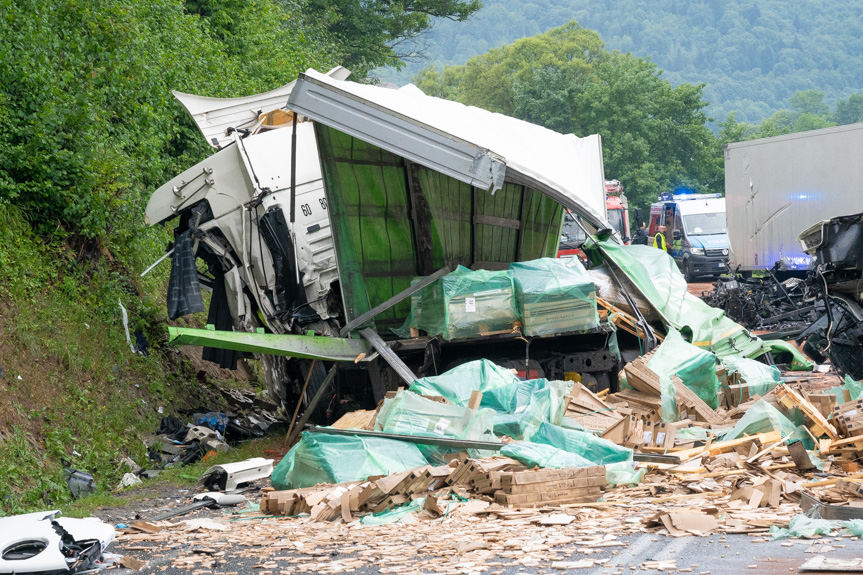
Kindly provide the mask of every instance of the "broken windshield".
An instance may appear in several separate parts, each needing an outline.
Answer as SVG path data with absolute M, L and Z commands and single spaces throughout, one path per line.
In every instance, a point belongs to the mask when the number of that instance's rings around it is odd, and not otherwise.
M 719 212 L 717 213 L 708 213 L 687 215 L 684 218 L 685 227 L 688 234 L 693 235 L 710 235 L 723 234 L 727 233 L 726 224 L 726 216 L 725 212 Z

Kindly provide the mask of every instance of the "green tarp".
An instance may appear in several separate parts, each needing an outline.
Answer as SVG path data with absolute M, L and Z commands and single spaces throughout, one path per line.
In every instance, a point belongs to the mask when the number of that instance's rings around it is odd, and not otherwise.
M 322 483 L 336 483 L 365 480 L 369 476 L 388 475 L 429 464 L 416 445 L 406 442 L 381 438 L 341 436 L 303 432 L 300 440 L 277 465 L 272 474 L 271 481 L 274 488 L 280 490 L 309 487 Z
M 762 399 L 754 403 L 732 429 L 722 436 L 721 441 L 727 441 L 748 435 L 752 435 L 779 430 L 783 438 L 791 436 L 792 440 L 797 439 L 801 440 L 806 448 L 810 450 L 814 448 L 814 442 L 802 426 L 795 426 L 794 423 L 769 403 Z
M 578 455 L 598 465 L 629 461 L 633 461 L 633 450 L 620 446 L 610 441 L 583 431 L 565 429 L 556 425 L 543 422 L 531 438 L 532 442 L 550 445 Z
M 789 537 L 808 538 L 826 535 L 838 530 L 840 536 L 847 536 L 858 537 L 863 536 L 863 520 L 855 519 L 846 521 L 811 518 L 804 514 L 798 514 L 792 519 L 787 528 L 771 526 L 770 531 L 773 540 Z
M 863 398 L 863 383 L 854 380 L 846 375 L 844 384 L 825 391 L 825 393 L 829 393 L 835 395 L 837 399 L 837 404 L 846 403 L 845 394 L 847 390 L 850 397 L 850 401 L 854 401 Z
M 711 352 L 721 358 L 730 355 L 742 355 L 748 357 L 757 357 L 766 351 L 762 341 L 740 325 L 727 318 L 723 311 L 709 306 L 700 299 L 688 293 L 687 284 L 673 258 L 662 250 L 642 245 L 621 246 L 610 240 L 589 241 L 585 245 L 586 250 L 595 252 L 599 247 L 628 278 L 661 315 L 668 326 L 678 330 L 697 347 Z
M 597 465 L 581 456 L 547 444 L 534 443 L 529 441 L 520 441 L 506 444 L 500 452 L 503 456 L 512 458 L 529 467 L 553 468 L 588 467 Z
M 719 383 L 716 373 L 716 356 L 685 341 L 677 330 L 670 328 L 663 342 L 657 349 L 647 364 L 649 368 L 661 376 L 671 377 L 675 375 L 680 378 L 684 385 L 690 389 L 713 409 L 717 409 L 719 405 L 718 397 Z M 665 414 L 665 408 L 663 408 L 663 418 Z
M 418 379 L 409 387 L 410 391 L 424 395 L 439 395 L 456 405 L 467 406 L 473 391 L 485 392 L 512 384 L 519 381 L 518 377 L 512 372 L 486 359 L 480 359 L 460 365 L 440 375 Z M 502 411 L 495 406 L 487 405 L 498 411 Z

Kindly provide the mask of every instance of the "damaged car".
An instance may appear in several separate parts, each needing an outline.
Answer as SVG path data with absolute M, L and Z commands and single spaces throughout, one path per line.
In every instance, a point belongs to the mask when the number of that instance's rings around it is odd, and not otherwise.
M 77 573 L 103 569 L 116 563 L 118 557 L 104 552 L 114 538 L 115 532 L 113 527 L 95 518 L 78 519 L 60 517 L 60 511 L 47 511 L 0 518 L 0 573 L 39 573 L 50 574 Z

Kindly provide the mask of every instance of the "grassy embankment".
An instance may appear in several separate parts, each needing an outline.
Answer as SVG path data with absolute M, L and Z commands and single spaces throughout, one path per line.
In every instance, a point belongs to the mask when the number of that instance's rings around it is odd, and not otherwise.
M 121 258 L 103 250 L 83 257 L 73 239 L 58 233 L 53 237 L 36 237 L 22 213 L 0 204 L 0 415 L 0 516 L 67 505 L 72 501 L 60 462 L 66 458 L 74 467 L 94 474 L 100 494 L 70 508 L 75 515 L 111 500 L 109 494 L 127 470 L 121 459 L 128 456 L 144 467 L 148 463 L 144 438 L 155 431 L 162 415 L 174 413 L 178 409 L 207 405 L 207 397 L 187 356 L 166 345 L 164 290 L 170 265 L 167 261 L 143 280 L 129 270 L 143 270 L 162 250 L 169 235 L 159 230 L 142 237 L 136 253 Z M 130 329 L 142 328 L 151 343 L 148 357 L 133 353 L 127 344 L 118 299 L 128 309 Z M 197 466 L 171 471 L 163 481 L 191 481 L 200 474 Z M 240 459 L 248 449 L 231 453 L 221 459 Z M 188 321 L 199 325 L 203 318 L 192 318 Z

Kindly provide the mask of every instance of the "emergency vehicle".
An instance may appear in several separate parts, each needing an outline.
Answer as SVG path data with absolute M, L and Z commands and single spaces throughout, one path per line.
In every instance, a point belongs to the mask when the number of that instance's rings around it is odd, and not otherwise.
M 702 276 L 716 277 L 728 271 L 729 249 L 726 221 L 725 199 L 720 193 L 706 194 L 684 193 L 678 194 L 664 193 L 659 196 L 659 201 L 651 205 L 649 229 L 650 238 L 648 245 L 651 245 L 660 225 L 666 225 L 666 238 L 669 251 L 688 282 Z

